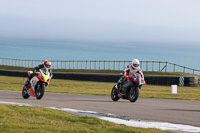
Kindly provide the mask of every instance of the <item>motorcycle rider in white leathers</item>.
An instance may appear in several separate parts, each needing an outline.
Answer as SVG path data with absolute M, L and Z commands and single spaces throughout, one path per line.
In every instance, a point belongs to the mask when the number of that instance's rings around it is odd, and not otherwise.
M 119 84 L 123 82 L 126 77 L 127 79 L 129 75 L 132 75 L 137 73 L 138 72 L 141 76 L 142 79 L 144 83 L 142 84 L 146 84 L 145 79 L 144 81 L 144 76 L 142 70 L 139 66 L 140 63 L 138 59 L 133 59 L 131 63 L 125 68 L 123 75 L 117 83 L 116 86 L 118 89 Z

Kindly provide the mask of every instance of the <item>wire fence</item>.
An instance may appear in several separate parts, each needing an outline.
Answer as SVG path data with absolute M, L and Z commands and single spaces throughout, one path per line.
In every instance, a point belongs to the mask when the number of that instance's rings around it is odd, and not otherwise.
M 67 61 L 55 60 L 51 60 L 52 64 L 52 69 L 83 69 L 102 70 L 122 70 L 132 61 L 107 61 L 103 60 L 87 61 L 77 61 L 73 60 Z M 168 62 L 156 61 L 140 61 L 140 66 L 143 70 L 144 71 L 156 71 L 175 72 L 179 72 L 196 74 L 200 75 L 200 70 L 198 70 L 183 66 Z M 0 65 L 16 66 L 23 67 L 34 67 L 38 65 L 43 63 L 43 60 L 30 60 L 16 59 L 4 58 L 0 58 Z

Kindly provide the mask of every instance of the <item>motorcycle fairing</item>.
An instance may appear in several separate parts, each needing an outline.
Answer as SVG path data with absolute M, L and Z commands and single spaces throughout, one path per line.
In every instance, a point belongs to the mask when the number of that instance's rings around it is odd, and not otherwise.
M 38 81 L 42 81 L 47 83 L 48 85 L 49 83 L 50 78 L 51 80 L 50 74 L 48 71 L 46 75 L 41 69 L 40 69 L 38 74 L 31 79 L 30 81 L 31 85 L 31 88 L 27 91 L 32 94 L 28 94 L 36 97 L 35 90 L 36 86 L 38 82 Z M 28 71 L 28 75 L 32 74 L 34 72 L 32 71 Z
M 33 73 L 33 71 L 27 71 L 29 77 L 30 75 L 31 74 Z
M 36 95 L 31 86 L 27 91 L 29 95 L 36 97 Z
M 31 86 L 33 91 L 35 92 L 35 88 L 37 84 L 37 82 L 40 80 L 35 76 L 30 80 Z
M 39 72 L 42 74 L 38 75 L 38 76 L 39 79 L 43 79 L 43 81 L 48 82 L 48 79 L 52 78 L 50 76 L 50 75 L 49 71 L 46 75 L 40 68 Z M 40 77 L 41 75 L 41 78 L 39 78 Z

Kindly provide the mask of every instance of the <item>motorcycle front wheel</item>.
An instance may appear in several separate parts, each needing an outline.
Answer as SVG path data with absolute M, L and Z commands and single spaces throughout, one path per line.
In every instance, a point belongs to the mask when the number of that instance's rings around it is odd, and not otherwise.
M 119 100 L 118 91 L 116 87 L 114 86 L 111 92 L 111 99 L 114 101 L 118 101 Z
M 28 99 L 30 96 L 28 93 L 26 88 L 24 84 L 24 86 L 22 90 L 22 96 L 24 99 Z
M 131 89 L 129 93 L 128 98 L 130 102 L 136 102 L 139 96 L 139 87 L 131 87 Z
M 45 89 L 46 85 L 45 84 L 41 84 L 36 90 L 36 97 L 37 99 L 41 99 L 43 96 L 45 92 Z

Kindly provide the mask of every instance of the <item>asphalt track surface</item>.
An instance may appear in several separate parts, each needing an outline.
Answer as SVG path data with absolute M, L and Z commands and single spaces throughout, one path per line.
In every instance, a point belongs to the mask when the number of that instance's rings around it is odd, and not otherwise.
M 68 108 L 86 111 L 93 111 L 106 114 L 108 113 L 118 115 L 124 117 L 130 117 L 135 119 L 144 120 L 150 120 L 164 122 L 168 122 L 176 124 L 182 124 L 195 126 L 200 127 L 200 101 L 186 100 L 159 99 L 155 98 L 143 98 L 139 97 L 139 98 L 135 103 L 131 103 L 127 100 L 120 99 L 119 101 L 115 102 L 111 100 L 110 96 L 95 95 L 77 94 L 55 93 L 47 93 L 46 91 L 44 97 L 40 100 L 35 99 L 37 98 L 31 97 L 28 99 L 23 99 L 21 95 L 21 91 L 16 91 L 0 90 L 0 101 L 6 102 L 10 102 L 23 103 L 30 104 L 36 106 L 50 107 L 63 108 Z

